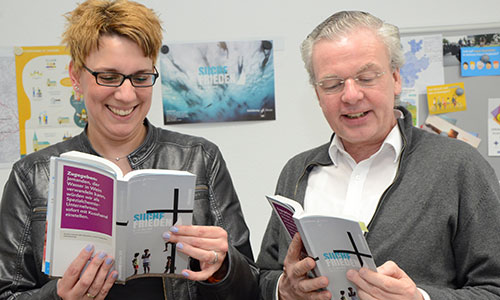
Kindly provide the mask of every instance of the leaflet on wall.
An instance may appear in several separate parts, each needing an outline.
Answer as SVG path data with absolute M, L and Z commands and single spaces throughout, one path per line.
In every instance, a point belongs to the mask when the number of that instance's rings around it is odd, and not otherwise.
M 256 40 L 254 41 L 227 41 L 196 43 L 171 43 L 162 46 L 160 56 L 160 71 L 161 75 L 164 124 L 207 122 L 262 120 L 275 120 L 275 102 L 273 40 Z
M 69 76 L 68 69 L 70 57 L 64 46 L 47 46 L 45 47 L 15 47 L 16 76 L 18 100 L 19 118 L 20 150 L 21 155 L 25 155 L 74 136 L 81 132 L 87 121 L 87 115 L 83 98 L 77 99 L 74 94 Z
M 5 48 L 1 47 L 0 52 L 0 135 L 0 164 L 0 168 L 9 168 L 11 164 L 19 158 L 19 127 L 18 116 L 17 97 L 15 79 L 15 61 L 12 47 Z
M 478 147 L 481 140 L 477 136 L 462 129 L 456 126 L 442 118 L 435 115 L 429 115 L 425 121 L 421 128 L 428 131 L 460 140 L 465 142 L 476 148 Z
M 467 109 L 465 91 L 463 81 L 458 83 L 453 83 L 441 85 L 429 86 L 427 88 L 427 99 L 429 114 L 439 114 L 453 112 L 462 111 Z
M 418 93 L 416 89 L 414 88 L 403 88 L 401 93 L 400 96 L 400 104 L 405 107 L 409 110 L 412 116 L 413 126 L 417 126 L 420 124 L 419 121 L 418 114 L 419 108 Z
M 444 80 L 442 34 L 435 35 L 413 36 L 402 37 L 401 42 L 405 59 L 405 63 L 400 72 L 403 85 L 403 88 L 416 88 L 419 94 L 426 94 L 426 86 L 433 85 L 444 84 Z
M 500 156 L 500 98 L 489 98 L 488 101 L 488 110 L 487 114 L 488 130 L 488 156 Z
M 494 47 L 461 47 L 461 76 L 489 76 L 500 75 L 500 46 Z

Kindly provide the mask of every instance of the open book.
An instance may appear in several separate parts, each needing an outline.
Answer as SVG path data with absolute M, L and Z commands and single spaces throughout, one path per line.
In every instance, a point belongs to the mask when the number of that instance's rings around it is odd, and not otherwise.
M 162 276 L 179 273 L 188 266 L 188 256 L 177 251 L 174 244 L 164 242 L 161 235 L 174 224 L 190 225 L 192 221 L 196 176 L 186 171 L 152 169 L 134 170 L 124 176 L 117 165 L 101 157 L 75 151 L 62 153 L 59 157 L 51 157 L 50 166 L 50 179 L 48 200 L 46 237 L 42 270 L 49 276 L 60 277 L 81 250 L 89 244 L 94 244 L 96 253 L 103 251 L 115 258 L 115 268 L 119 273 L 117 281 L 123 282 L 129 279 L 144 276 Z
M 291 238 L 299 232 L 308 255 L 317 262 L 313 273 L 317 276 L 326 276 L 330 280 L 327 288 L 332 294 L 334 300 L 349 299 L 358 299 L 356 286 L 345 277 L 348 269 L 359 269 L 364 266 L 376 272 L 376 266 L 364 236 L 360 223 L 347 219 L 328 216 L 306 214 L 299 203 L 283 196 L 277 195 L 273 196 L 266 196 L 271 205 Z

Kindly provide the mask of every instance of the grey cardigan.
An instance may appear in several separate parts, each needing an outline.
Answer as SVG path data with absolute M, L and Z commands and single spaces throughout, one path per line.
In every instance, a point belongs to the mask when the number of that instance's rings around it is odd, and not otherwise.
M 399 119 L 398 123 L 403 139 L 403 147 L 399 167 L 394 181 L 382 195 L 366 236 L 370 248 L 378 266 L 389 260 L 396 262 L 415 282 L 417 286 L 427 291 L 432 300 L 451 299 L 500 299 L 500 190 L 498 180 L 493 170 L 477 150 L 462 141 L 426 132 L 412 126 L 410 113 L 406 109 L 398 107 L 404 114 L 404 119 Z M 289 243 L 277 218 L 273 213 L 267 227 L 257 262 L 261 270 L 261 294 L 264 299 L 273 299 L 278 278 L 282 272 L 283 264 Z M 329 142 L 319 147 L 302 153 L 289 160 L 282 171 L 275 192 L 303 203 L 309 172 L 316 166 L 333 164 L 328 155 Z
M 220 226 L 228 232 L 229 251 L 227 256 L 229 267 L 227 276 L 218 283 L 195 282 L 185 279 L 168 278 L 164 280 L 157 278 L 134 279 L 125 285 L 114 285 L 106 299 L 178 299 L 182 300 L 215 299 L 225 299 L 252 300 L 258 297 L 258 271 L 255 265 L 249 239 L 249 232 L 244 220 L 239 202 L 228 171 L 219 149 L 212 143 L 202 138 L 190 136 L 154 127 L 146 120 L 148 132 L 145 142 L 127 158 L 133 169 L 158 168 L 166 169 L 187 170 L 197 175 L 193 219 L 193 224 Z M 49 173 L 48 169 L 50 156 L 73 150 L 96 154 L 84 132 L 75 137 L 29 155 L 14 164 L 13 169 L 6 184 L 0 207 L 0 299 L 59 299 L 56 293 L 56 280 L 51 280 L 41 272 L 41 262 L 43 250 Z M 200 264 L 193 261 L 193 268 Z

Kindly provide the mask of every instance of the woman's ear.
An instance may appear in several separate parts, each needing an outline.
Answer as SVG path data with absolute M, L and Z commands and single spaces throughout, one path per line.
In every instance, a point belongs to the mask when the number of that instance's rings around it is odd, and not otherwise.
M 74 94 L 75 92 L 75 98 L 76 100 L 80 100 L 81 95 L 80 84 L 80 71 L 75 69 L 74 62 L 72 61 L 70 61 L 69 66 L 69 75 L 72 83 Z

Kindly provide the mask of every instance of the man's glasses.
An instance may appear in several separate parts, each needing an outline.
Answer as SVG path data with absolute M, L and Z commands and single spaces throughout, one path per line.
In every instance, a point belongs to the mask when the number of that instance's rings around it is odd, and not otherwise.
M 385 74 L 385 72 L 369 71 L 365 71 L 353 77 L 342 78 L 334 77 L 328 77 L 321 80 L 315 83 L 315 85 L 320 87 L 326 94 L 335 94 L 341 92 L 344 88 L 346 79 L 352 78 L 360 87 L 368 87 L 375 86 L 379 78 L 380 77 Z
M 129 79 L 132 85 L 132 86 L 141 88 L 142 87 L 150 87 L 154 85 L 156 80 L 159 75 L 155 66 L 154 69 L 155 73 L 138 73 L 127 75 L 122 74 L 117 72 L 97 72 L 90 69 L 86 65 L 82 66 L 92 75 L 94 76 L 98 85 L 110 87 L 117 87 L 121 86 L 126 79 Z

